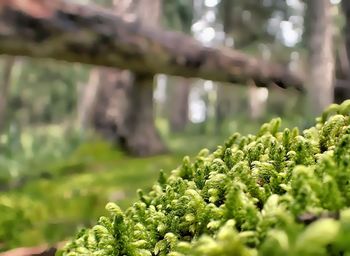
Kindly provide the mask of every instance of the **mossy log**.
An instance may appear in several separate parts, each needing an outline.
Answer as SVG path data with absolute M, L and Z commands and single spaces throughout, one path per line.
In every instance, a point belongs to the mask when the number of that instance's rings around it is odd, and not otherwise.
M 0 0 L 0 54 L 27 56 L 41 58 L 51 58 L 59 60 L 120 68 L 143 74 L 154 74 L 161 73 L 186 77 L 196 77 L 204 79 L 225 82 L 244 84 L 252 80 L 259 86 L 267 86 L 273 83 L 283 87 L 292 87 L 302 90 L 303 86 L 303 79 L 284 66 L 267 62 L 227 48 L 214 48 L 205 46 L 194 39 L 181 33 L 164 31 L 146 26 L 137 21 L 136 17 L 120 17 L 107 10 L 91 5 L 80 5 L 61 0 Z

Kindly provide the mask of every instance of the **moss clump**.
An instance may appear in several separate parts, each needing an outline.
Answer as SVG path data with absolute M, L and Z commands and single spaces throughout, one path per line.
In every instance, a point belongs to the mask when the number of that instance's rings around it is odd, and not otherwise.
M 236 133 L 212 154 L 203 149 L 192 163 L 187 156 L 181 166 L 173 171 L 169 177 L 161 173 L 158 181 L 149 193 L 145 194 L 139 190 L 139 200 L 123 213 L 115 203 L 109 203 L 106 208 L 110 213 L 110 217 L 101 217 L 97 225 L 90 229 L 81 231 L 74 240 L 67 245 L 61 253 L 65 255 L 121 255 L 136 256 L 167 255 L 172 256 L 195 255 L 350 255 L 350 100 L 340 105 L 333 105 L 318 119 L 315 126 L 300 133 L 297 129 L 280 131 L 281 120 L 277 119 L 263 125 L 257 135 L 242 136 Z

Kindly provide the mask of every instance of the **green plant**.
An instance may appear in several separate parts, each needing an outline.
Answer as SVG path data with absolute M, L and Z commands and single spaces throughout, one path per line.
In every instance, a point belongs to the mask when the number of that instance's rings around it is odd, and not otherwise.
M 168 255 L 172 256 L 195 255 L 348 255 L 350 251 L 350 168 L 350 100 L 340 105 L 331 105 L 317 121 L 315 126 L 302 132 L 297 129 L 280 131 L 281 119 L 275 119 L 261 127 L 260 131 L 255 135 L 242 136 L 237 133 L 230 137 L 225 144 L 212 153 L 204 148 L 193 161 L 185 157 L 181 166 L 172 171 L 168 178 L 162 171 L 157 182 L 148 194 L 138 190 L 139 200 L 124 212 L 115 203 L 109 203 L 106 207 L 111 216 L 100 218 L 97 225 L 89 229 L 81 231 L 73 241 L 66 245 L 60 254 L 69 256 L 80 255 Z

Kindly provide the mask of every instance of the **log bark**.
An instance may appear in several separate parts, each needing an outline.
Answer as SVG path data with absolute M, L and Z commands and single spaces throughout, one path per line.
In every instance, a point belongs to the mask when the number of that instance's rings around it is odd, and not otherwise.
M 21 55 L 43 58 L 52 58 L 72 62 L 76 62 L 127 69 L 139 73 L 155 74 L 160 73 L 185 77 L 194 77 L 225 82 L 244 84 L 251 79 L 259 86 L 267 86 L 273 82 L 282 87 L 292 87 L 303 90 L 303 79 L 283 66 L 263 61 L 246 55 L 240 52 L 225 48 L 214 48 L 206 47 L 190 37 L 180 33 L 163 31 L 155 28 L 142 26 L 133 16 L 121 17 L 95 6 L 78 5 L 62 0 L 0 0 L 0 54 Z
M 32 247 L 25 247 L 13 249 L 5 252 L 0 253 L 0 256 L 55 256 L 58 249 L 62 248 L 67 242 L 61 242 L 53 246 L 44 245 L 40 246 Z

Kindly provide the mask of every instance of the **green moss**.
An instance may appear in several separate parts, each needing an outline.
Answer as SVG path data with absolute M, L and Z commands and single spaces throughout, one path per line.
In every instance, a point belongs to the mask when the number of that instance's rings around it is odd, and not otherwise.
M 285 129 L 281 131 L 281 120 L 275 119 L 261 127 L 257 135 L 242 136 L 236 133 L 214 152 L 210 154 L 208 150 L 202 150 L 195 159 L 184 158 L 182 165 L 176 169 L 166 178 L 163 172 L 149 193 L 139 192 L 139 200 L 124 212 L 115 203 L 109 203 L 106 208 L 110 213 L 109 217 L 101 217 L 97 225 L 90 229 L 81 231 L 73 241 L 66 245 L 61 254 L 69 256 L 80 255 L 168 255 L 172 256 L 195 255 L 343 255 L 350 254 L 350 246 L 348 242 L 350 238 L 350 100 L 340 105 L 333 105 L 318 119 L 316 126 L 304 131 Z

